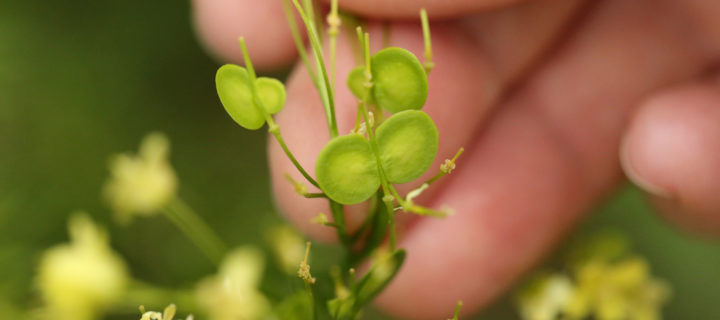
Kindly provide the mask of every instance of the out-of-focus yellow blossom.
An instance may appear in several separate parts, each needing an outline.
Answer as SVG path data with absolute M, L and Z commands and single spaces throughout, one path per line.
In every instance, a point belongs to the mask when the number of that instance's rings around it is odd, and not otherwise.
M 285 224 L 280 226 L 277 226 L 270 230 L 268 240 L 272 247 L 276 259 L 283 270 L 288 274 L 294 274 L 297 268 L 298 263 L 303 259 L 303 252 L 305 245 L 304 239 L 293 229 Z
M 163 312 L 149 311 L 145 311 L 144 306 L 140 306 L 140 310 L 142 314 L 140 320 L 173 320 L 176 313 L 176 305 L 172 304 L 166 307 Z M 188 315 L 186 320 L 193 320 L 194 317 L 192 315 Z
M 257 289 L 261 280 L 265 264 L 262 252 L 252 247 L 243 247 L 233 250 L 222 263 L 218 274 L 202 281 L 198 286 L 197 295 L 199 303 L 206 309 L 210 320 L 246 320 L 261 319 L 269 313 L 270 305 L 265 296 Z
M 575 272 L 577 288 L 567 307 L 567 314 L 573 318 L 582 318 L 592 314 L 598 320 L 616 320 L 620 319 L 639 320 L 650 320 L 661 319 L 660 309 L 669 297 L 670 293 L 669 287 L 662 281 L 651 277 L 647 263 L 643 259 L 636 257 L 630 257 L 614 263 L 600 260 L 589 261 L 579 266 Z
M 585 239 L 568 253 L 567 275 L 558 274 L 551 276 L 546 276 L 544 282 L 536 282 L 530 285 L 521 293 L 520 306 L 524 319 L 554 319 L 558 316 L 565 320 L 593 319 L 602 320 L 654 320 L 661 319 L 661 308 L 670 296 L 670 288 L 665 282 L 651 276 L 648 263 L 642 258 L 628 254 L 628 244 L 626 239 L 619 234 L 605 232 Z M 560 277 L 566 280 L 559 281 Z
M 163 134 L 153 133 L 145 137 L 142 141 L 138 155 L 124 154 L 117 155 L 110 164 L 111 177 L 104 187 L 104 194 L 120 222 L 128 222 L 135 215 L 151 215 L 156 213 L 175 196 L 177 188 L 177 178 L 168 160 L 169 148 L 169 142 Z
M 163 312 L 149 311 L 145 311 L 144 306 L 140 306 L 140 310 L 142 315 L 140 320 L 172 320 L 176 312 L 176 307 L 173 303 L 165 308 Z
M 574 289 L 570 279 L 566 276 L 559 274 L 545 274 L 536 277 L 520 294 L 518 298 L 519 311 L 523 319 L 532 320 L 554 320 L 563 312 L 573 294 Z
M 76 320 L 93 319 L 106 308 L 120 297 L 125 287 L 128 278 L 125 264 L 117 254 L 111 251 L 106 234 L 101 230 L 84 214 L 76 214 L 69 220 L 69 231 L 71 242 L 51 248 L 43 254 L 38 270 L 37 283 L 42 294 L 46 307 L 43 311 L 47 318 L 63 320 Z

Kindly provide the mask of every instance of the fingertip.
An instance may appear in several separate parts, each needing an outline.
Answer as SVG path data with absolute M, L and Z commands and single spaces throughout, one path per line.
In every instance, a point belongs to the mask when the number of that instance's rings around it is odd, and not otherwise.
M 236 1 L 216 0 L 193 0 L 193 18 L 196 32 L 205 48 L 219 60 L 235 63 L 243 63 L 242 54 L 238 45 L 238 37 L 245 37 L 253 63 L 257 69 L 279 69 L 292 63 L 297 55 L 289 29 L 286 22 L 281 1 L 263 1 L 241 0 Z
M 694 231 L 720 235 L 720 140 L 720 93 L 717 88 L 706 85 L 695 85 L 664 92 L 652 98 L 638 108 L 621 145 L 621 162 L 628 177 L 640 187 L 655 197 L 663 213 L 671 220 Z

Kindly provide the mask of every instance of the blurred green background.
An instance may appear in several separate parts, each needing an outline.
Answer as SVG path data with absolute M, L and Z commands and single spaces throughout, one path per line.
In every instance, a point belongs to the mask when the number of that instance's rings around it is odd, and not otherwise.
M 191 29 L 189 3 L 182 1 L 72 1 L 0 1 L 0 300 L 22 309 L 37 302 L 31 282 L 39 254 L 48 246 L 67 240 L 65 222 L 71 212 L 84 209 L 110 229 L 114 248 L 126 258 L 135 277 L 168 287 L 190 287 L 194 281 L 215 270 L 177 230 L 161 217 L 137 220 L 129 227 L 114 226 L 99 193 L 106 176 L 109 156 L 118 152 L 135 150 L 142 136 L 151 131 L 164 131 L 173 142 L 171 160 L 181 180 L 181 194 L 229 243 L 265 243 L 264 229 L 282 220 L 274 214 L 267 178 L 264 131 L 251 132 L 238 128 L 227 116 L 216 98 L 213 80 L 218 63 L 210 59 L 199 46 Z M 675 295 L 665 311 L 667 319 L 720 319 L 720 244 L 691 238 L 672 230 L 656 218 L 635 189 L 628 187 L 590 218 L 574 236 L 607 227 L 625 232 L 634 243 L 637 251 L 649 259 L 655 274 L 672 282 Z M 511 303 L 506 297 L 477 319 L 516 319 Z M 370 311 L 367 319 L 378 319 L 382 316 Z M 7 318 L 0 303 L 0 318 Z M 333 255 L 332 249 L 324 249 L 325 255 Z

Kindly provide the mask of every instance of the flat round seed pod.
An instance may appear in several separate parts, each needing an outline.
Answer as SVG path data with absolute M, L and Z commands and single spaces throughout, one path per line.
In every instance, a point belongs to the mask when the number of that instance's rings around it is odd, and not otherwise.
M 379 126 L 375 132 L 384 171 L 389 182 L 394 183 L 402 183 L 409 182 L 421 176 L 432 165 L 438 150 L 438 131 L 433 121 L 425 112 L 414 110 L 408 110 L 394 114 Z
M 216 86 L 217 92 L 223 106 L 233 120 L 243 127 L 250 130 L 260 129 L 266 121 L 263 116 L 255 106 L 253 102 L 252 93 L 250 87 L 250 79 L 246 69 L 237 65 L 227 64 L 219 68 L 216 74 Z
M 279 112 L 283 109 L 286 99 L 286 92 L 283 83 L 276 79 L 264 77 L 256 78 L 256 89 L 262 103 L 266 111 L 270 114 L 274 114 Z
M 393 113 L 413 109 L 418 110 L 422 108 L 426 101 L 428 93 L 428 83 L 427 76 L 421 63 L 413 54 L 406 50 L 400 48 L 392 47 L 381 50 L 371 58 L 371 67 L 373 86 L 373 97 L 378 107 Z
M 359 66 L 352 69 L 348 75 L 347 82 L 346 80 L 347 85 L 355 97 L 360 100 L 364 99 L 363 95 L 365 94 L 365 70 L 365 66 Z M 375 103 L 371 91 L 368 97 L 368 103 L 375 105 Z
M 381 184 L 376 162 L 369 143 L 363 136 L 356 134 L 350 134 L 335 138 L 326 145 L 319 155 L 316 164 L 317 181 L 323 191 L 329 198 L 346 205 L 359 203 L 367 199 L 375 193 Z

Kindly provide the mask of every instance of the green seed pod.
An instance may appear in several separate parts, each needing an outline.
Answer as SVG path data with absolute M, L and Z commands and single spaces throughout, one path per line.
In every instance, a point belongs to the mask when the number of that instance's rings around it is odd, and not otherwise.
M 279 112 L 284 108 L 286 97 L 286 92 L 283 83 L 276 79 L 264 77 L 261 77 L 256 80 L 257 95 L 258 94 L 266 111 L 270 114 L 274 114 Z
M 438 131 L 432 120 L 425 112 L 414 110 L 407 110 L 393 115 L 384 122 L 377 128 L 376 133 L 380 156 L 385 174 L 390 183 L 403 183 L 412 181 L 422 175 L 431 165 L 434 160 L 438 150 Z
M 348 75 L 347 81 L 347 85 L 355 97 L 359 99 L 359 100 L 363 100 L 366 89 L 364 85 L 366 81 L 365 78 L 365 68 L 362 66 L 358 66 L 350 71 Z M 367 98 L 369 104 L 375 105 L 375 103 L 371 91 Z
M 380 185 L 380 180 L 376 161 L 369 143 L 363 136 L 356 134 L 351 134 L 335 138 L 326 145 L 319 155 L 316 164 L 316 170 L 317 180 L 321 188 L 328 197 L 342 204 L 346 205 L 359 203 L 367 199 L 375 193 Z
M 258 129 L 264 125 L 265 119 L 259 110 L 255 107 L 250 86 L 250 79 L 246 69 L 237 65 L 227 64 L 219 68 L 216 74 L 216 88 L 220 99 L 225 109 L 235 122 L 246 129 L 253 130 Z
M 250 84 L 250 78 L 246 69 L 237 65 L 227 64 L 219 68 L 216 74 L 216 87 L 220 100 L 228 114 L 241 126 L 247 129 L 253 130 L 258 129 L 264 125 L 265 121 L 265 117 L 255 105 Z M 283 84 L 279 80 L 268 78 L 257 78 L 256 83 L 257 93 L 267 113 L 272 114 L 279 112 L 284 106 L 286 95 Z
M 372 90 L 372 94 L 377 106 L 392 113 L 413 109 L 417 110 L 422 109 L 426 101 L 428 93 L 428 83 L 427 76 L 421 63 L 412 53 L 404 49 L 393 47 L 380 50 L 371 59 L 371 68 L 373 85 Z

